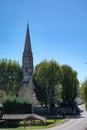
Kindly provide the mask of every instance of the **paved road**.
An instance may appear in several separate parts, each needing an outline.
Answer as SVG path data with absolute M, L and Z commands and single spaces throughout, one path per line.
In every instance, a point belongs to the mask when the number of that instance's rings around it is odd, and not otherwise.
M 73 117 L 68 121 L 67 122 L 60 125 L 56 126 L 52 128 L 44 129 L 45 130 L 85 130 L 87 127 L 87 113 L 84 109 L 84 113 L 83 111 L 80 117 Z M 83 107 L 85 106 L 81 106 L 81 109 L 85 108 Z

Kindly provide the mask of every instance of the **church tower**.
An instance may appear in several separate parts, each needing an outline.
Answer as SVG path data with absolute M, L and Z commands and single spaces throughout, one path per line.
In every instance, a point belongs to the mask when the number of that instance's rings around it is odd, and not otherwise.
M 24 50 L 22 59 L 22 63 L 23 75 L 23 82 L 22 87 L 21 87 L 18 95 L 20 95 L 18 96 L 26 99 L 30 101 L 32 101 L 30 102 L 34 105 L 38 103 L 36 95 L 34 91 L 34 86 L 32 81 L 33 67 L 33 56 L 31 46 L 30 36 L 29 29 L 29 25 L 27 24 L 26 34 L 25 41 Z
M 31 46 L 30 36 L 29 29 L 29 25 L 27 24 L 26 34 L 25 43 L 23 55 L 22 60 L 23 76 L 23 83 L 29 83 L 29 81 L 32 75 L 33 71 L 33 56 Z

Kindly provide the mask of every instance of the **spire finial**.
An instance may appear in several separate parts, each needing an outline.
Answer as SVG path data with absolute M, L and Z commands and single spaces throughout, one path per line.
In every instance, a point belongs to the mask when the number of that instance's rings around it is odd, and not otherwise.
M 27 19 L 27 27 L 26 34 L 27 32 L 29 36 L 29 26 L 28 17 Z
M 29 26 L 29 21 L 27 17 L 27 26 Z

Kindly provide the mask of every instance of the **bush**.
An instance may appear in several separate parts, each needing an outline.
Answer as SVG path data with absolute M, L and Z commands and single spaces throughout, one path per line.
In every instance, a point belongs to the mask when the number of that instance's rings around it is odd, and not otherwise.
M 4 113 L 9 114 L 19 114 L 32 113 L 31 106 L 32 108 L 32 104 L 30 102 L 23 98 L 19 98 L 14 96 L 10 97 L 7 97 L 7 98 L 3 100 L 3 105 Z

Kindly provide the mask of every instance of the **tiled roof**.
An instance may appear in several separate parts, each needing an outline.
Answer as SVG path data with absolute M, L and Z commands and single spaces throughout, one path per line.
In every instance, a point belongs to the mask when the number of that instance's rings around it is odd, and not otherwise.
M 3 114 L 2 119 L 5 120 L 29 120 L 27 119 L 39 120 L 43 122 L 45 122 L 46 118 L 45 118 L 42 116 L 35 114 Z

